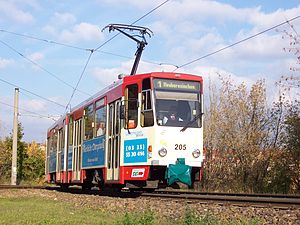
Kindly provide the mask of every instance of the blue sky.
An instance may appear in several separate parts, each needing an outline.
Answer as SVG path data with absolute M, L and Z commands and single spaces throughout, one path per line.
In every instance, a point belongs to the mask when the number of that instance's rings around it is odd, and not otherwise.
M 121 23 L 130 24 L 163 2 L 163 0 L 142 1 L 138 0 L 102 0 L 76 1 L 0 0 L 0 79 L 13 84 L 65 106 L 70 99 L 73 90 L 67 85 L 76 86 L 90 52 L 83 49 L 96 49 L 115 34 L 100 30 L 110 23 Z M 135 25 L 146 26 L 154 32 L 154 36 L 147 39 L 149 44 L 145 47 L 138 73 L 154 71 L 172 71 L 175 67 L 169 64 L 180 65 L 214 51 L 292 18 L 300 15 L 300 2 L 295 0 L 285 1 L 231 1 L 171 0 L 140 21 Z M 218 73 L 226 75 L 230 74 L 236 82 L 252 83 L 259 79 L 265 78 L 271 96 L 276 92 L 275 83 L 283 75 L 289 74 L 289 68 L 295 64 L 295 57 L 281 50 L 289 45 L 289 41 L 281 38 L 283 33 L 273 30 L 246 42 L 180 69 L 177 71 L 202 75 L 206 79 L 214 80 Z M 94 52 L 77 89 L 85 93 L 93 94 L 115 80 L 120 73 L 129 73 L 136 48 L 136 44 L 124 36 L 120 35 L 99 49 L 104 52 Z M 35 140 L 43 143 L 46 137 L 46 130 L 54 121 L 37 115 L 56 116 L 65 113 L 64 108 L 22 90 L 20 94 L 20 107 L 36 114 L 21 110 L 19 119 L 24 128 L 24 139 L 28 141 Z M 0 80 L 0 136 L 4 137 L 11 132 L 12 127 L 13 103 L 14 87 Z M 23 37 L 15 34 L 26 35 L 82 48 L 81 50 Z M 71 106 L 75 106 L 88 96 L 77 91 L 71 101 Z M 300 18 L 291 23 L 300 34 Z M 288 24 L 278 29 L 293 32 Z M 107 53 L 117 54 L 124 57 L 112 55 Z M 53 77 L 58 77 L 61 81 Z

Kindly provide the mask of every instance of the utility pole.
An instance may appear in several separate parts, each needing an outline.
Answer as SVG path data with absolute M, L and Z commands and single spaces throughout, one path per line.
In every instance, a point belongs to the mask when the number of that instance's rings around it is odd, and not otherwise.
M 18 125 L 18 104 L 19 92 L 19 88 L 15 88 L 14 103 L 14 109 L 13 128 L 13 142 L 12 155 L 12 159 L 11 178 L 11 185 L 16 185 L 17 183 L 17 151 Z

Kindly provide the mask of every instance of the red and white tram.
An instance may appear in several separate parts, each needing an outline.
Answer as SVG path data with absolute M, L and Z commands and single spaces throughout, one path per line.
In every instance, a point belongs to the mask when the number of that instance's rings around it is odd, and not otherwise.
M 88 188 L 96 185 L 101 187 L 154 188 L 165 187 L 174 183 L 180 182 L 191 186 L 201 178 L 201 170 L 203 159 L 203 123 L 202 119 L 203 101 L 203 81 L 201 76 L 177 73 L 156 72 L 152 73 L 120 77 L 118 81 L 109 86 L 73 109 L 66 115 L 48 129 L 47 138 L 47 148 L 46 171 L 48 182 L 66 186 L 76 184 Z

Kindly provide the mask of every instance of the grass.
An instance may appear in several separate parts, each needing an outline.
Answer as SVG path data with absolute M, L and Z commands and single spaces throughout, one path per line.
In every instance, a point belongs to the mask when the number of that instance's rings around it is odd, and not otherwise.
M 172 219 L 157 217 L 153 211 L 146 211 L 145 213 L 133 212 L 117 215 L 113 215 L 100 209 L 93 209 L 81 207 L 76 207 L 70 203 L 66 203 L 34 197 L 13 198 L 0 198 L 0 225 L 41 225 L 45 224 L 82 225 L 88 224 L 91 225 L 95 224 L 100 225 L 104 224 L 125 225 L 150 225 L 154 224 L 203 225 L 255 225 L 262 224 L 255 220 L 251 219 L 251 220 L 246 219 L 242 221 L 222 221 L 213 216 L 208 214 L 200 217 L 196 212 L 188 208 L 186 210 L 182 218 L 174 221 Z
M 181 223 L 181 224 L 188 225 L 257 225 L 262 224 L 259 220 L 255 219 L 250 219 L 236 220 L 230 221 L 226 220 L 222 220 L 218 219 L 212 215 L 208 214 L 205 215 L 200 217 L 200 216 L 197 215 L 196 212 L 188 208 L 186 208 L 185 214 Z
M 64 224 L 68 225 L 85 224 L 113 224 L 113 218 L 110 218 L 109 214 L 104 214 L 97 210 L 93 209 L 76 208 L 70 204 L 67 204 L 54 201 L 46 201 L 42 199 L 38 198 L 12 198 L 8 199 L 0 199 L 0 224 L 15 225 L 30 225 L 35 224 L 39 225 L 46 224 Z

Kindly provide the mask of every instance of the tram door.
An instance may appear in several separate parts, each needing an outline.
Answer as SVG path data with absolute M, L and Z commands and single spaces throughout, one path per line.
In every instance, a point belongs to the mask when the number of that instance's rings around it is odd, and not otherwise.
M 120 113 L 120 106 L 121 102 L 120 100 L 116 100 L 115 102 L 109 104 L 108 115 L 108 141 L 107 162 L 107 180 L 110 181 L 118 181 L 120 176 L 120 170 L 119 172 L 120 162 L 120 132 L 121 128 Z
M 73 169 L 73 180 L 80 180 L 80 176 L 82 153 L 82 119 L 80 119 L 75 121 L 74 120 L 73 133 L 73 152 L 72 163 Z
M 64 145 L 63 147 L 64 139 L 64 130 L 62 129 L 61 128 L 58 132 L 58 140 L 57 144 L 58 144 L 57 150 L 58 148 L 57 155 L 57 171 L 56 169 L 57 173 L 57 178 L 56 178 L 59 182 L 61 179 L 61 172 L 63 168 L 62 169 L 63 164 L 62 159 L 62 154 L 64 150 Z

